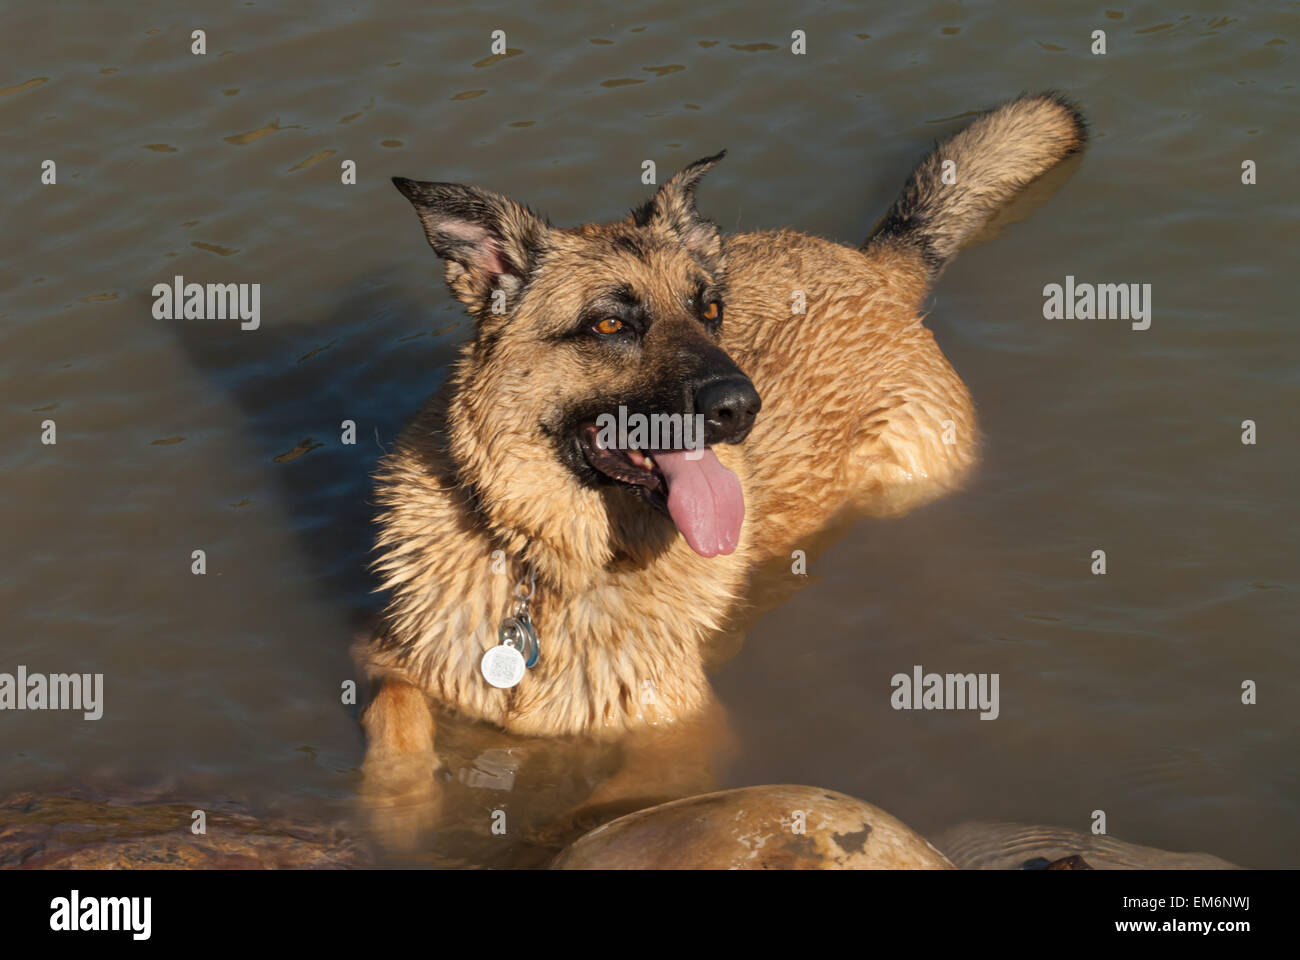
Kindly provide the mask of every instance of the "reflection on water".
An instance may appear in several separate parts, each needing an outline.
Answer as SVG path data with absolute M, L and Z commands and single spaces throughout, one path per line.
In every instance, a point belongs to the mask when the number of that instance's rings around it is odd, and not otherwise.
M 929 142 L 1018 91 L 1060 87 L 1082 101 L 1094 125 L 1094 146 L 1029 218 L 958 258 L 928 304 L 930 325 L 979 402 L 986 461 L 968 490 L 901 520 L 855 522 L 809 546 L 807 580 L 764 570 L 758 608 L 717 645 L 717 686 L 738 745 L 718 783 L 807 782 L 864 797 L 928 834 L 969 818 L 1085 825 L 1102 808 L 1115 836 L 1168 849 L 1202 849 L 1251 866 L 1293 866 L 1297 837 L 1296 615 L 1295 340 L 1287 252 L 1295 220 L 1294 20 L 1264 8 L 1237 15 L 1094 11 L 1061 20 L 1026 2 L 971 9 L 936 3 L 877 10 L 757 10 L 737 2 L 669 5 L 658 20 L 591 20 L 586 6 L 565 3 L 542 16 L 498 2 L 450 13 L 395 4 L 315 9 L 261 1 L 180 13 L 171 4 L 18 6 L 5 31 L 20 38 L 0 78 L 6 236 L 0 323 L 7 561 L 0 573 L 8 629 L 1 668 L 105 673 L 105 718 L 93 723 L 57 713 L 7 714 L 0 723 L 6 790 L 94 780 L 154 785 L 166 780 L 325 820 L 351 816 L 362 746 L 355 705 L 342 702 L 351 632 L 377 605 L 365 567 L 371 532 L 367 474 L 468 332 L 390 175 L 475 182 L 525 201 L 564 224 L 619 215 L 644 197 L 642 161 L 653 158 L 662 174 L 725 146 L 731 152 L 700 193 L 703 210 L 728 230 L 787 226 L 858 242 Z M 449 822 L 423 860 L 481 866 L 544 862 L 565 805 L 619 768 L 618 749 L 522 741 L 449 723 L 440 732 Z M 891 711 L 889 677 L 914 667 L 1001 674 L 1001 717 Z M 1153 285 L 1153 327 L 1139 334 L 1122 321 L 1044 321 L 1041 288 L 1065 278 Z M 149 290 L 180 275 L 197 282 L 260 283 L 262 325 L 251 333 L 228 321 L 155 321 Z M 520 832 L 492 836 L 488 816 L 504 805 Z M 196 22 L 208 32 L 208 54 L 189 53 Z M 786 52 L 794 28 L 808 33 L 806 56 Z M 1094 549 L 1108 553 L 1107 576 L 1089 574 Z M 1242 420 L 1257 421 L 1258 444 L 1239 443 Z M 506 31 L 508 54 L 491 55 L 491 30 Z M 1257 162 L 1258 185 L 1240 184 L 1242 161 Z M 57 446 L 38 442 L 44 420 L 57 422 Z M 1105 57 L 1088 52 L 1097 28 L 1109 35 Z M 57 184 L 39 183 L 43 160 L 56 161 Z M 1246 680 L 1259 684 L 1259 704 L 1241 705 Z M 193 551 L 205 551 L 207 574 L 191 574 Z M 343 162 L 356 163 L 356 185 L 340 183 Z M 356 423 L 356 444 L 340 442 L 345 419 Z

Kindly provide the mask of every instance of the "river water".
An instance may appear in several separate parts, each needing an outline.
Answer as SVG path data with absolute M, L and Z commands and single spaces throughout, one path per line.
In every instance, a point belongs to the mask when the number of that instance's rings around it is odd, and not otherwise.
M 1206 851 L 1252 867 L 1295 867 L 1300 832 L 1297 503 L 1295 271 L 1297 16 L 1271 4 L 1078 6 L 1072 14 L 1031 2 L 878 4 L 667 3 L 646 9 L 561 2 L 537 13 L 517 4 L 85 3 L 18 2 L 7 8 L 0 87 L 3 247 L 0 253 L 0 471 L 5 511 L 0 670 L 104 673 L 104 717 L 52 712 L 0 713 L 0 789 L 51 788 L 88 781 L 177 788 L 316 818 L 349 815 L 363 746 L 354 706 L 341 702 L 352 628 L 377 603 L 365 566 L 370 540 L 369 475 L 382 449 L 441 379 L 468 327 L 391 176 L 471 182 L 512 195 L 564 224 L 617 217 L 644 198 L 642 160 L 668 172 L 726 146 L 731 152 L 699 191 L 702 210 L 729 231 L 785 226 L 857 243 L 923 151 L 982 110 L 1026 90 L 1061 89 L 1084 106 L 1095 140 L 1027 219 L 963 253 L 936 286 L 927 321 L 979 403 L 985 463 L 966 490 L 899 520 L 858 522 L 809 547 L 808 584 L 757 615 L 715 671 L 738 747 L 719 784 L 808 783 L 862 796 L 927 834 L 967 819 L 1014 819 L 1087 829 L 1098 809 L 1115 837 L 1170 849 Z M 550 779 L 594 777 L 604 761 L 474 785 L 463 773 L 548 753 L 480 730 L 448 764 L 456 810 L 541 809 Z M 923 670 L 999 674 L 1000 716 L 891 709 L 891 676 Z M 185 281 L 261 284 L 260 324 L 154 319 L 152 287 Z M 1044 319 L 1044 285 L 1078 281 L 1151 284 L 1151 328 L 1121 320 Z M 428 861 L 471 865 L 539 862 L 545 851 L 454 824 Z M 505 30 L 508 56 L 491 55 L 492 31 Z M 357 423 L 358 443 L 338 442 L 345 419 Z M 806 32 L 807 54 L 790 53 L 792 30 Z M 190 52 L 195 28 L 206 30 L 207 53 Z M 193 550 L 206 551 L 206 575 L 191 573 Z M 1106 575 L 1092 574 L 1094 550 L 1106 551 Z M 1256 443 L 1242 444 L 1243 420 L 1255 421 Z

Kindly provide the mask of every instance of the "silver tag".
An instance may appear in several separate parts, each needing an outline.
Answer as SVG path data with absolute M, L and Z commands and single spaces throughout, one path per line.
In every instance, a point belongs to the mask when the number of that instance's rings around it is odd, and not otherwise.
M 518 684 L 523 677 L 526 669 L 524 656 L 517 650 L 510 646 L 498 645 L 486 651 L 481 660 L 480 671 L 489 684 L 495 687 L 504 689 L 511 688 Z
M 536 630 L 526 609 L 520 611 L 516 616 L 505 619 L 499 629 L 499 639 L 501 644 L 510 646 L 522 653 L 527 669 L 535 666 L 539 656 L 539 643 Z

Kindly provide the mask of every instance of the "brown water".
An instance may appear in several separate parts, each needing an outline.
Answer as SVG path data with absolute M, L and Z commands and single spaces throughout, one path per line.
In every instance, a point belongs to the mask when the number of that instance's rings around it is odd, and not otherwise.
M 810 549 L 808 585 L 758 617 L 715 679 L 740 745 L 721 785 L 802 781 L 863 796 L 928 834 L 966 819 L 1020 819 L 1086 829 L 1093 809 L 1105 809 L 1110 834 L 1147 845 L 1204 850 L 1253 867 L 1295 866 L 1300 831 L 1297 507 L 1297 347 L 1293 245 L 1297 217 L 1296 16 L 1262 4 L 1098 7 L 1062 18 L 1033 3 L 829 5 L 667 4 L 637 20 L 570 1 L 535 14 L 515 5 L 325 4 L 44 4 L 27 0 L 6 8 L 0 118 L 4 250 L 0 258 L 0 459 L 5 485 L 2 670 L 104 672 L 104 718 L 57 712 L 0 714 L 0 790 L 94 780 L 176 784 L 330 819 L 350 810 L 362 748 L 355 707 L 340 704 L 351 626 L 376 604 L 364 566 L 370 539 L 368 476 L 381 450 L 430 391 L 468 328 L 390 175 L 473 182 L 525 200 L 561 224 L 617 216 L 645 197 L 640 163 L 655 159 L 661 175 L 724 146 L 732 152 L 700 191 L 701 208 L 729 230 L 786 226 L 858 242 L 923 150 L 980 110 L 1024 90 L 1058 87 L 1081 101 L 1095 128 L 1091 151 L 1032 217 L 960 256 L 934 293 L 928 322 L 979 402 L 986 463 L 966 491 L 897 521 L 865 521 Z M 453 730 L 446 739 L 456 822 L 432 855 L 443 862 L 503 864 L 539 858 L 524 840 L 486 836 L 487 810 L 541 811 L 559 780 L 599 776 L 603 759 L 549 764 L 546 744 Z M 1001 716 L 891 710 L 889 677 L 917 664 L 939 672 L 999 672 Z M 1069 275 L 1084 281 L 1152 284 L 1151 329 L 1116 320 L 1043 320 L 1042 288 Z M 190 282 L 260 282 L 262 322 L 154 320 L 150 288 L 181 274 Z M 456 772 L 524 756 L 540 772 L 505 789 L 460 784 Z M 493 29 L 505 29 L 511 57 L 489 56 Z M 807 56 L 787 52 L 794 28 L 808 31 Z M 1109 54 L 1091 56 L 1088 36 L 1106 29 Z M 193 28 L 207 29 L 207 55 L 189 53 Z M 358 184 L 339 184 L 340 161 L 356 161 Z M 1093 549 L 1107 551 L 1107 576 L 1089 573 Z M 1240 443 L 1241 420 L 1258 422 L 1258 444 Z M 57 422 L 57 446 L 39 443 L 43 420 Z M 194 549 L 207 551 L 208 575 L 189 572 Z M 1258 163 L 1258 186 L 1239 182 L 1245 159 Z M 339 443 L 342 420 L 357 422 L 358 443 Z M 1244 680 L 1258 683 L 1258 705 L 1240 704 Z M 57 185 L 39 183 L 45 159 L 57 162 Z

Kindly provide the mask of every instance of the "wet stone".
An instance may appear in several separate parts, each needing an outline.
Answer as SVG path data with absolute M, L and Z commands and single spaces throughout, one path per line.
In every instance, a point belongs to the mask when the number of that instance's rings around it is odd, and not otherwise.
M 0 799 L 0 868 L 44 869 L 344 869 L 370 866 L 370 857 L 363 846 L 334 827 L 274 818 L 261 818 L 236 810 L 206 810 L 206 835 L 192 833 L 194 804 L 139 800 L 127 796 L 110 798 L 69 795 L 22 793 Z
M 997 822 L 972 822 L 959 825 L 936 835 L 933 841 L 960 869 L 1004 870 L 1044 869 L 1151 870 L 1190 869 L 1196 870 L 1239 869 L 1236 865 L 1210 854 L 1172 852 L 1118 840 L 1112 837 L 1059 827 Z M 1084 866 L 1058 864 L 1074 860 L 1082 861 Z
M 815 870 L 860 869 L 953 869 L 947 859 L 912 829 L 878 808 L 849 796 L 814 787 L 783 785 L 740 788 L 678 800 L 635 812 L 590 831 L 561 852 L 551 866 L 556 869 L 792 869 Z

